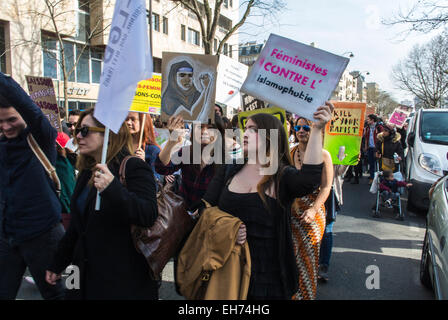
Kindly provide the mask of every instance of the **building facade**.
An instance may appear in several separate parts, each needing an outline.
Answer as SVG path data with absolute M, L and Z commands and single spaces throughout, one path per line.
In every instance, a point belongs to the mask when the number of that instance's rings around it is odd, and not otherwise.
M 259 56 L 261 52 L 264 45 L 265 44 L 257 44 L 254 40 L 253 42 L 249 42 L 242 44 L 239 45 L 239 62 L 246 65 L 251 66 L 255 63 Z
M 357 87 L 357 82 L 347 69 L 345 70 L 339 81 L 338 85 L 334 91 L 332 95 L 331 99 L 337 101 L 359 101 L 359 97 Z
M 113 14 L 115 0 L 63 0 L 56 3 L 54 20 L 49 15 L 49 10 L 43 0 L 2 0 L 2 10 L 0 10 L 0 70 L 14 77 L 26 89 L 25 75 L 52 77 L 57 97 L 61 105 L 64 98 L 64 79 L 67 79 L 67 96 L 70 109 L 85 109 L 94 105 L 97 99 L 104 53 L 109 36 L 109 29 Z M 169 0 L 152 0 L 152 14 L 147 16 L 151 23 L 152 45 L 154 63 L 154 72 L 161 72 L 162 56 L 163 51 L 203 54 L 204 48 L 199 21 L 194 14 L 181 5 Z M 214 41 L 213 54 L 216 54 L 219 44 L 229 29 L 239 21 L 239 0 L 227 0 L 223 4 Z M 223 45 L 223 53 L 238 60 L 238 34 L 236 33 Z

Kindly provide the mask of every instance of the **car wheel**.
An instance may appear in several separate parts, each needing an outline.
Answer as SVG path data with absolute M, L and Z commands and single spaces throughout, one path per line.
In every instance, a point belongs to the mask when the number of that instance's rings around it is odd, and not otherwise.
M 432 289 L 432 284 L 429 272 L 430 257 L 429 248 L 429 242 L 428 231 L 426 231 L 425 235 L 420 264 L 420 280 L 422 284 L 426 287 L 430 289 Z

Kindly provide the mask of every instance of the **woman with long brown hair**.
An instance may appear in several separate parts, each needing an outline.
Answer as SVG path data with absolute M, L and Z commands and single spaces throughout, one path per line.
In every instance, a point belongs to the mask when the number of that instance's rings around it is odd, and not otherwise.
M 181 183 L 179 188 L 179 192 L 183 197 L 188 208 L 199 201 L 205 193 L 209 183 L 216 172 L 218 165 L 214 163 L 207 163 L 202 155 L 204 149 L 213 146 L 216 152 L 219 147 L 221 150 L 220 154 L 224 155 L 224 141 L 220 146 L 216 145 L 218 132 L 224 139 L 224 127 L 221 118 L 215 114 L 215 124 L 193 124 L 191 132 L 191 144 L 183 147 L 177 152 L 177 158 L 183 160 L 179 163 L 174 164 L 172 161 L 174 150 L 184 141 L 185 128 L 184 119 L 180 116 L 173 116 L 168 120 L 167 127 L 171 132 L 178 131 L 178 140 L 168 140 L 155 162 L 155 167 L 157 172 L 162 175 L 171 175 L 181 169 Z M 199 163 L 195 163 L 194 159 L 199 159 Z M 194 152 L 201 152 L 195 156 Z M 190 156 L 184 158 L 185 153 Z M 195 148 L 195 143 L 198 148 Z
M 107 164 L 100 164 L 105 130 L 104 126 L 94 118 L 92 109 L 82 113 L 75 129 L 75 135 L 80 152 L 77 167 L 80 172 L 71 201 L 72 218 L 69 228 L 60 243 L 52 265 L 48 269 L 46 279 L 48 283 L 55 284 L 62 272 L 70 264 L 77 266 L 80 272 L 79 288 L 66 290 L 66 299 L 158 299 L 157 282 L 150 278 L 149 268 L 144 257 L 135 250 L 130 230 L 132 224 L 150 228 L 157 216 L 156 191 L 154 177 L 148 165 L 136 157 L 130 158 L 125 167 L 126 186 L 120 182 L 119 169 L 124 158 L 133 154 L 131 136 L 127 127 L 124 123 L 117 134 L 110 132 L 107 160 Z M 99 211 L 95 211 L 96 195 L 98 191 L 101 196 L 101 206 Z
M 291 223 L 296 261 L 299 271 L 299 290 L 294 294 L 293 299 L 302 300 L 312 300 L 316 298 L 317 285 L 319 266 L 319 254 L 321 241 L 323 236 L 326 222 L 326 218 L 325 203 L 330 193 L 333 180 L 333 168 L 330 154 L 325 150 L 321 148 L 324 166 L 323 167 L 320 188 L 309 194 L 295 200 L 292 206 L 291 219 Z M 312 124 L 309 120 L 302 118 L 297 118 L 294 127 L 297 144 L 291 151 L 291 157 L 296 168 L 300 170 L 303 165 L 303 161 L 309 140 Z
M 303 159 L 302 169 L 298 170 L 294 167 L 290 156 L 288 139 L 282 123 L 274 116 L 262 113 L 250 116 L 246 123 L 243 144 L 243 149 L 246 159 L 245 164 L 224 165 L 211 182 L 203 199 L 211 205 L 216 206 L 221 210 L 241 219 L 243 224 L 238 233 L 237 244 L 244 244 L 247 238 L 251 259 L 251 276 L 248 295 L 248 299 L 290 299 L 297 290 L 298 282 L 298 272 L 294 254 L 290 222 L 291 203 L 294 199 L 310 193 L 317 188 L 321 180 L 321 175 L 323 158 L 321 150 L 322 146 L 322 136 L 319 132 L 331 118 L 333 106 L 327 102 L 325 106 L 321 106 L 314 115 L 316 121 L 311 133 L 307 149 Z M 277 170 L 269 172 L 264 170 L 274 164 L 278 164 Z M 200 215 L 205 203 L 196 210 L 196 215 Z M 258 155 L 251 159 L 254 154 Z

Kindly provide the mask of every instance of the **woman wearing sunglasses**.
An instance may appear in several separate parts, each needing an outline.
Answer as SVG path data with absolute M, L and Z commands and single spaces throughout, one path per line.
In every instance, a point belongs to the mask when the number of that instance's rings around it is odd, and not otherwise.
M 80 153 L 77 164 L 79 174 L 71 201 L 71 223 L 60 243 L 52 265 L 48 269 L 46 277 L 47 282 L 54 285 L 69 263 L 78 266 L 80 273 L 79 287 L 66 291 L 66 299 L 158 299 L 157 282 L 150 278 L 148 265 L 144 257 L 135 250 L 130 231 L 131 224 L 148 227 L 153 224 L 157 216 L 156 188 L 152 171 L 144 161 L 135 157 L 126 162 L 126 186 L 120 183 L 119 170 L 122 160 L 133 153 L 131 136 L 125 123 L 117 134 L 110 132 L 109 144 L 107 156 L 107 165 L 100 164 L 105 127 L 95 119 L 92 109 L 82 113 L 75 129 L 75 133 Z M 96 195 L 98 190 L 101 196 L 101 209 L 95 212 Z
M 295 200 L 292 207 L 291 218 L 291 224 L 293 233 L 294 247 L 296 255 L 296 260 L 299 270 L 299 289 L 295 294 L 293 299 L 302 300 L 312 300 L 316 298 L 319 262 L 319 258 L 320 244 L 324 233 L 326 218 L 324 205 L 330 193 L 333 179 L 333 169 L 331 157 L 327 150 L 321 149 L 324 165 L 323 167 L 320 188 L 309 194 Z M 291 157 L 296 168 L 300 170 L 302 168 L 305 155 L 309 142 L 312 123 L 306 119 L 302 118 L 298 118 L 295 123 L 294 130 L 298 145 L 291 150 Z

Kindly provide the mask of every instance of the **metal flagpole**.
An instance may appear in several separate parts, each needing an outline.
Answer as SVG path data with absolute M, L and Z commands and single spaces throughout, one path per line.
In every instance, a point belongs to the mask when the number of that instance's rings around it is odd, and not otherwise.
M 104 136 L 104 140 L 103 144 L 102 153 L 101 164 L 106 164 L 109 136 L 110 131 L 108 127 L 106 127 Z M 95 210 L 98 211 L 100 210 L 101 198 L 98 190 L 97 192 L 96 203 Z

